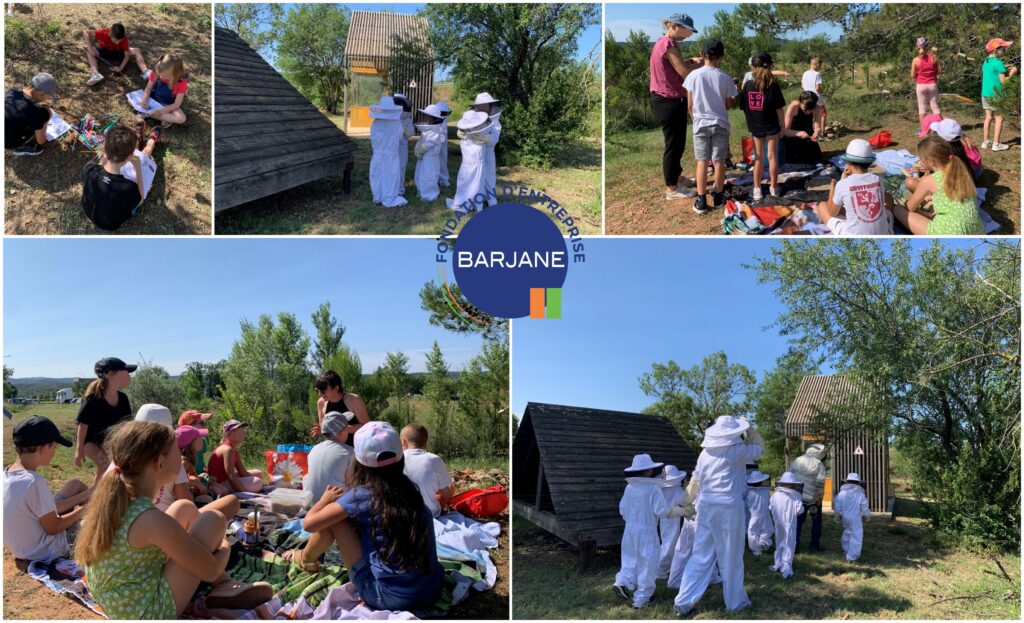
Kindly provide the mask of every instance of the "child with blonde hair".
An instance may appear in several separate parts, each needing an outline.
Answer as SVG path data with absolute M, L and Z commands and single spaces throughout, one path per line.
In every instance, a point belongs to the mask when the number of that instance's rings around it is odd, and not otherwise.
M 155 65 L 154 70 L 149 75 L 143 96 L 140 102 L 143 107 L 148 107 L 150 97 L 163 106 L 161 109 L 150 112 L 149 115 L 161 121 L 161 127 L 166 128 L 173 124 L 185 124 L 186 116 L 181 107 L 188 88 L 188 82 L 183 59 L 178 54 L 164 54 Z
M 930 135 L 918 143 L 919 164 L 928 173 L 917 181 L 908 178 L 908 192 L 913 192 L 904 207 L 898 205 L 893 208 L 896 219 L 915 235 L 979 235 L 985 233 L 976 204 L 977 191 L 968 167 L 955 154 L 949 142 L 937 135 Z M 919 212 L 930 198 L 932 210 L 931 215 Z

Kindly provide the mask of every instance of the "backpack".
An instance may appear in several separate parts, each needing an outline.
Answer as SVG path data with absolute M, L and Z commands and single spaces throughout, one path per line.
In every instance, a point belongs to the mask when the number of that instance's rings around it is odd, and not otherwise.
M 503 511 L 509 504 L 509 499 L 504 486 L 497 485 L 484 489 L 472 489 L 459 494 L 449 500 L 449 506 L 454 510 L 468 517 L 487 517 L 496 515 Z

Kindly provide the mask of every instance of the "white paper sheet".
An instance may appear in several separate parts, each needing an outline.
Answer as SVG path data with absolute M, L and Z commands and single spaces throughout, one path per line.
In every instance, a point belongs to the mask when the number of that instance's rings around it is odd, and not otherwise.
M 73 128 L 73 127 L 60 117 L 55 111 L 51 111 L 51 116 L 46 128 L 46 138 L 50 141 L 55 140 L 63 135 Z
M 141 102 L 145 91 L 141 89 L 127 94 L 126 97 L 134 109 L 143 113 L 150 113 L 164 107 L 163 105 L 157 102 L 151 97 L 148 102 L 148 108 L 141 107 Z
M 143 176 L 143 200 L 147 197 L 153 182 L 157 169 L 157 165 L 154 160 L 139 150 L 135 150 L 134 155 L 139 157 Z M 130 161 L 121 167 L 121 175 L 126 178 L 135 181 L 135 170 L 133 165 Z

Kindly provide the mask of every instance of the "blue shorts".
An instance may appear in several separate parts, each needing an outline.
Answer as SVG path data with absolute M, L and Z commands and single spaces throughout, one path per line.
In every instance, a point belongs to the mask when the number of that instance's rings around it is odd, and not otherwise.
M 369 564 L 366 558 L 363 558 L 352 567 L 349 574 L 350 578 L 355 585 L 360 596 L 367 606 L 375 610 L 385 610 L 392 609 L 384 605 L 385 600 L 376 577 L 373 574 Z
M 95 49 L 100 58 L 113 65 L 119 65 L 123 62 L 125 55 L 124 51 L 118 50 L 113 51 L 105 49 L 97 44 Z

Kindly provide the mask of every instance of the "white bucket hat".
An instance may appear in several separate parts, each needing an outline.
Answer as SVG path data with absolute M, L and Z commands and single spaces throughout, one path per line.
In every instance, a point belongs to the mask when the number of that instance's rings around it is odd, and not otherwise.
M 862 484 L 862 481 L 858 473 L 854 472 L 849 473 L 844 481 L 844 483 Z
M 626 472 L 641 472 L 652 469 L 656 470 L 661 469 L 664 465 L 664 463 L 657 463 L 653 461 L 649 454 L 639 454 L 634 456 L 632 465 L 624 470 Z
M 763 482 L 769 480 L 770 476 L 757 470 L 756 470 L 748 475 L 747 480 L 747 484 L 755 484 Z
M 674 484 L 680 482 L 687 476 L 687 471 L 679 470 L 675 465 L 665 465 L 662 473 L 662 477 L 666 485 L 667 484 Z
M 929 125 L 929 130 L 935 133 L 946 141 L 951 141 L 960 137 L 962 132 L 960 124 L 953 119 L 948 118 L 938 122 L 934 122 Z
M 488 92 L 480 92 L 476 97 L 473 103 L 474 106 L 478 105 L 493 104 L 497 104 L 501 101 L 493 98 Z
M 363 465 L 372 468 L 382 467 L 396 463 L 404 457 L 399 434 L 388 422 L 373 421 L 365 424 L 355 433 L 353 442 L 356 461 Z
M 786 471 L 776 482 L 777 487 L 781 487 L 802 491 L 803 483 L 791 472 Z
M 450 107 L 447 102 L 442 100 L 437 103 L 436 105 L 439 110 L 442 114 L 442 116 L 448 116 L 452 111 Z
M 157 404 L 144 404 L 139 409 L 134 419 L 140 422 L 152 422 L 165 425 L 173 429 L 175 428 L 174 423 L 173 416 L 167 407 Z
M 717 417 L 714 425 L 708 428 L 705 432 L 705 437 L 700 446 L 705 448 L 724 447 L 739 443 L 740 437 L 750 426 L 749 422 L 744 419 L 740 419 L 727 415 Z
M 370 116 L 372 119 L 393 120 L 399 120 L 403 110 L 401 106 L 396 104 L 393 97 L 389 96 L 382 96 L 380 102 L 370 106 Z
M 486 113 L 470 110 L 465 111 L 457 123 L 457 128 L 466 132 L 478 132 L 490 128 L 493 122 Z
M 865 139 L 853 139 L 846 148 L 845 159 L 850 162 L 861 164 L 870 164 L 874 162 L 876 158 L 874 151 L 870 144 Z

